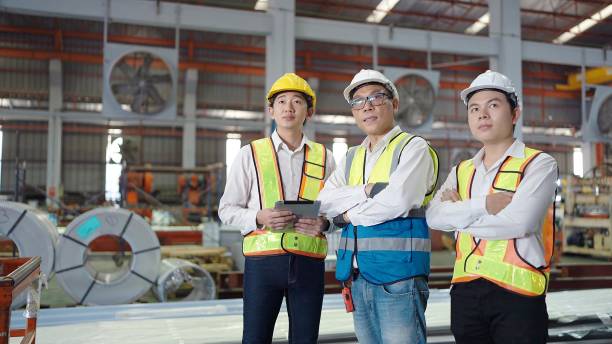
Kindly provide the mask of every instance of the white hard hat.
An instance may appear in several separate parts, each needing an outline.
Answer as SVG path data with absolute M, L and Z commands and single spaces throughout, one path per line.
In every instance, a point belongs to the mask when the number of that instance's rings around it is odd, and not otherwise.
M 399 98 L 397 89 L 393 83 L 379 71 L 367 69 L 363 69 L 354 76 L 349 86 L 345 88 L 343 93 L 346 100 L 350 103 L 350 94 L 352 90 L 364 84 L 369 83 L 380 83 L 392 92 L 393 98 Z
M 487 70 L 487 71 L 477 76 L 472 82 L 469 87 L 461 91 L 460 95 L 463 102 L 467 107 L 468 100 L 467 98 L 472 92 L 484 89 L 496 89 L 508 94 L 513 94 L 516 98 L 517 107 L 518 105 L 518 95 L 512 81 L 506 76 L 495 71 Z

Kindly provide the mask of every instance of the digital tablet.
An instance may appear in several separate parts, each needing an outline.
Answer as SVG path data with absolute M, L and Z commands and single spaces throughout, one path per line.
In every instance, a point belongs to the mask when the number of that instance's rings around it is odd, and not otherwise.
M 320 201 L 277 201 L 275 204 L 275 209 L 280 210 L 286 210 L 290 211 L 299 218 L 317 218 L 319 213 L 320 205 Z

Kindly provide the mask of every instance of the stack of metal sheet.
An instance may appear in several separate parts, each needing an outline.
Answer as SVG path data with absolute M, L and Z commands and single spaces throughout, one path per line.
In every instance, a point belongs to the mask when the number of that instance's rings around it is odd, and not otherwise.
M 103 343 L 159 344 L 164 343 L 198 344 L 203 343 L 240 343 L 242 331 L 242 299 L 173 303 L 143 304 L 98 307 L 51 309 L 42 309 L 39 316 L 37 343 L 41 344 Z M 612 327 L 610 321 L 612 314 L 612 289 L 599 289 L 548 293 L 547 302 L 550 318 L 551 343 L 572 341 L 583 343 L 612 343 Z M 356 342 L 351 314 L 346 313 L 340 296 L 336 294 L 325 295 L 320 330 L 320 343 L 339 343 Z M 428 343 L 453 343 L 450 327 L 450 299 L 448 290 L 432 290 L 426 314 L 428 329 Z M 275 327 L 274 343 L 287 343 L 288 321 L 284 307 Z M 22 325 L 21 314 L 14 313 L 12 317 L 12 326 Z

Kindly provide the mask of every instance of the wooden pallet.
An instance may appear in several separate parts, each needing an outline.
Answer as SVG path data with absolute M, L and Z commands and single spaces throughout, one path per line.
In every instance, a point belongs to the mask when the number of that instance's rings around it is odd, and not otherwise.
M 233 262 L 231 258 L 226 255 L 227 251 L 226 247 L 205 247 L 198 245 L 178 245 L 174 246 L 161 246 L 161 252 L 162 258 L 176 258 L 188 260 L 204 268 L 211 273 L 215 272 L 228 271 L 232 270 Z

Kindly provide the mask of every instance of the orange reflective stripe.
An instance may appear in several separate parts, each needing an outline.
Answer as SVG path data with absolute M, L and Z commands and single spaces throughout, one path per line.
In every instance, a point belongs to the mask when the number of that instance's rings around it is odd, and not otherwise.
M 519 179 L 517 182 L 515 189 L 517 189 L 519 184 L 522 179 L 523 175 L 524 172 L 526 168 L 532 161 L 534 159 L 542 152 L 537 152 L 539 153 L 534 154 L 526 159 L 523 163 L 520 168 L 520 171 L 523 172 L 523 173 L 520 174 Z
M 326 257 L 326 253 L 325 255 L 321 255 L 310 252 L 294 250 L 290 249 L 286 249 L 286 252 L 297 254 L 310 257 L 312 258 L 323 259 Z
M 457 277 L 453 277 L 451 281 L 451 284 L 459 283 L 463 283 L 475 280 L 480 278 L 482 277 L 478 276 L 467 275 L 465 276 Z
M 527 296 L 541 296 L 542 294 L 532 292 L 528 290 L 522 289 L 517 288 L 510 284 L 506 284 L 488 277 L 484 276 L 480 276 L 477 278 L 483 278 L 503 288 L 516 293 L 519 294 Z
M 244 256 L 263 256 L 278 255 L 287 254 L 287 252 L 281 249 L 275 249 L 273 250 L 261 251 L 247 252 L 243 252 Z
M 460 241 L 462 233 L 460 232 L 458 232 L 458 233 L 455 240 L 455 245 L 456 257 L 455 261 L 457 261 L 462 260 L 463 256 L 462 252 L 459 246 Z
M 319 191 L 323 188 L 325 175 L 326 161 L 327 149 L 321 144 L 311 142 L 312 147 L 305 145 L 305 152 L 301 180 L 300 178 L 299 196 L 298 194 L 299 199 L 309 200 L 313 201 L 317 198 Z
M 554 238 L 555 234 L 554 223 L 554 203 L 547 211 L 547 216 L 546 216 L 542 227 L 543 239 L 543 243 L 545 255 L 545 258 L 547 261 L 546 271 L 550 271 L 551 264 L 554 251 L 555 240 Z

